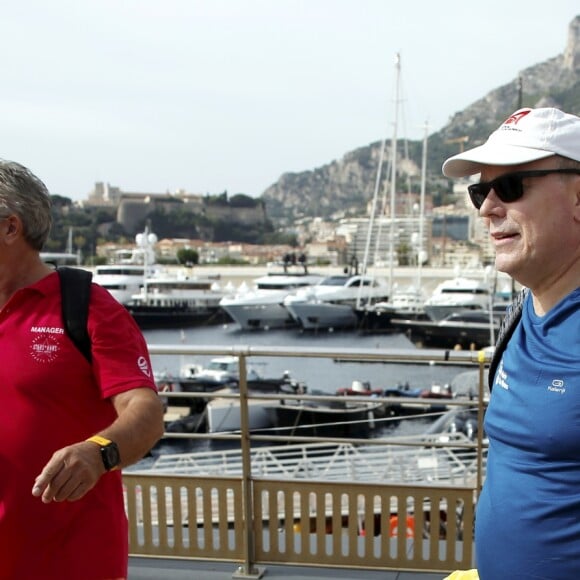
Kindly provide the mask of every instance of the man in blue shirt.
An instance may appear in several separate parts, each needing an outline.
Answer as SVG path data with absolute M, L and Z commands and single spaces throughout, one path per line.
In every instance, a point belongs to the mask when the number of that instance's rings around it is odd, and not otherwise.
M 510 275 L 526 288 L 506 319 L 490 371 L 490 386 L 493 390 L 485 420 L 485 429 L 490 441 L 486 478 L 477 508 L 475 536 L 477 569 L 482 580 L 521 579 L 579 580 L 580 569 L 580 118 L 553 108 L 521 109 L 513 114 L 480 146 L 452 157 L 443 164 L 443 174 L 456 178 L 480 174 L 480 181 L 468 186 L 470 199 L 484 221 L 496 251 L 495 268 Z

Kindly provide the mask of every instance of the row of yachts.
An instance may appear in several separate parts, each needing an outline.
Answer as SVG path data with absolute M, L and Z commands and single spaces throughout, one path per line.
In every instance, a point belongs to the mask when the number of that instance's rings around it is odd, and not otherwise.
M 142 328 L 170 328 L 233 322 L 242 330 L 297 328 L 308 331 L 344 329 L 359 329 L 371 332 L 397 331 L 415 335 L 427 342 L 435 338 L 466 347 L 474 343 L 478 346 L 491 343 L 490 332 L 496 331 L 507 304 L 507 297 L 498 295 L 486 280 L 457 276 L 443 281 L 426 297 L 419 287 L 396 288 L 385 279 L 366 274 L 350 273 L 327 276 L 311 272 L 303 265 L 293 267 L 286 264 L 277 265 L 248 284 L 244 281 L 236 288 L 231 283 L 221 286 L 219 278 L 192 275 L 192 268 L 169 269 L 157 265 L 147 266 L 136 264 L 106 264 L 95 268 L 94 280 L 110 291 L 131 313 Z M 468 330 L 461 335 L 461 327 Z

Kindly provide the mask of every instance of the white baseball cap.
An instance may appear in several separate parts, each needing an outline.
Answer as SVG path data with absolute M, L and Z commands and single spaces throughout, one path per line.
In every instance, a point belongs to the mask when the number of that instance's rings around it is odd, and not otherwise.
M 557 155 L 580 161 L 580 117 L 566 113 L 554 108 L 525 108 L 517 111 L 507 118 L 499 128 L 491 134 L 486 142 L 482 145 L 456 155 L 446 160 L 442 168 L 443 174 L 448 177 L 463 177 L 480 173 L 482 165 L 517 165 Z

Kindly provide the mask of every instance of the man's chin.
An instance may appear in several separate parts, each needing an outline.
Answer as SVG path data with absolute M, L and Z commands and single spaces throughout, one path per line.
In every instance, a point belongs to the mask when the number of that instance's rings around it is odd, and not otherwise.
M 514 277 L 520 267 L 520 263 L 516 260 L 507 255 L 503 255 L 498 253 L 495 259 L 495 267 L 498 272 L 502 272 Z

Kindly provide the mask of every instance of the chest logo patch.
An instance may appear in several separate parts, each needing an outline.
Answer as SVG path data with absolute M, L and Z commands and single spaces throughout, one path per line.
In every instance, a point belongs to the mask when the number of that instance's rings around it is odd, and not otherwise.
M 565 383 L 564 380 L 560 379 L 553 379 L 551 384 L 548 387 L 548 391 L 554 392 L 560 394 L 564 394 L 566 391 Z
M 50 334 L 40 334 L 34 338 L 31 345 L 31 354 L 35 361 L 42 362 L 51 362 L 55 360 L 61 347 L 55 338 L 56 337 Z

